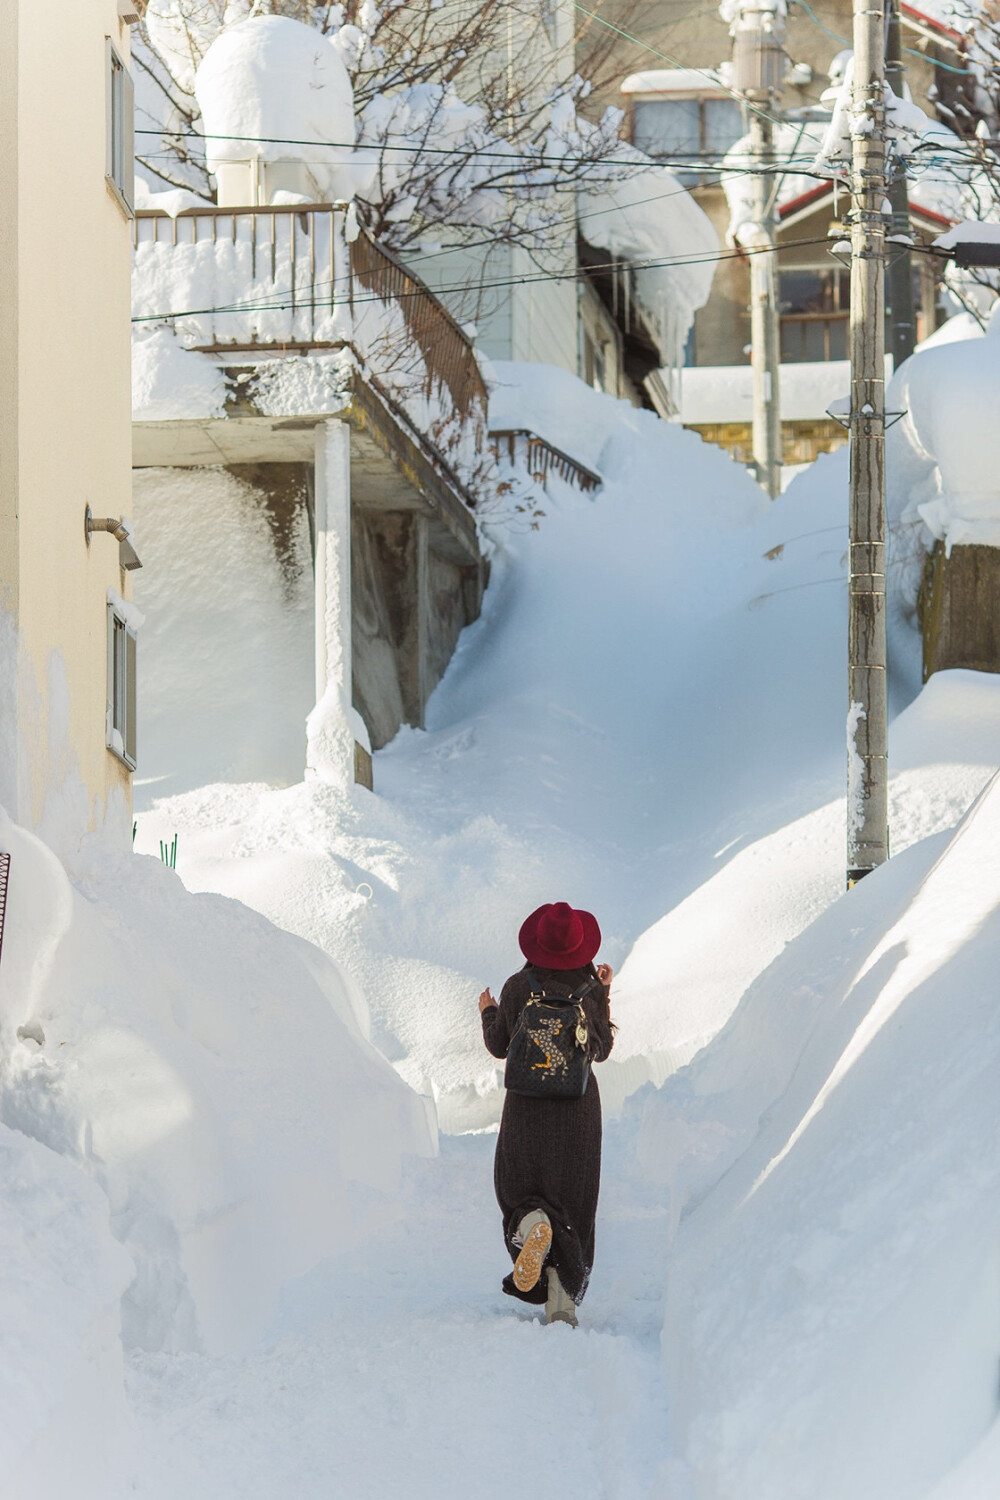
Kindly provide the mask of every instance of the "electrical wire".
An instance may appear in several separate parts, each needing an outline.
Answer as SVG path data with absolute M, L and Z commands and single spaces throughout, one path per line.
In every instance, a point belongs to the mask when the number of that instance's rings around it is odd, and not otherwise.
M 541 154 L 533 155 L 463 147 L 441 148 L 384 143 L 372 144 L 235 135 L 207 134 L 192 130 L 145 129 L 137 128 L 134 134 L 180 137 L 203 140 L 221 140 L 249 144 L 309 146 L 314 148 L 355 149 L 379 154 L 438 155 L 466 160 L 492 159 L 513 161 L 519 163 L 519 173 L 512 169 L 510 175 L 530 172 L 541 166 L 563 167 L 574 158 Z M 723 171 L 750 175 L 795 172 L 805 175 L 815 159 L 815 153 L 804 154 L 800 165 L 791 158 L 785 166 L 762 163 L 760 167 L 727 165 L 725 153 L 692 152 L 685 155 L 625 158 L 607 158 L 603 164 L 610 168 L 623 167 L 647 168 L 666 167 L 670 170 L 696 172 Z M 175 154 L 168 150 L 146 152 L 139 160 L 172 159 Z M 328 161 L 311 161 L 300 157 L 304 164 L 329 165 Z
M 792 154 L 779 160 L 756 165 L 748 164 L 746 154 L 741 153 L 738 160 L 728 160 L 733 148 L 722 154 L 703 152 L 673 157 L 663 156 L 607 160 L 608 167 L 666 168 L 674 172 L 723 173 L 728 176 L 810 176 L 822 181 L 832 180 L 833 172 L 817 170 L 814 151 L 799 157 Z M 488 151 L 385 145 L 381 147 L 360 148 L 388 152 L 406 152 L 417 155 L 429 152 L 469 159 L 494 156 L 519 161 L 523 170 L 532 170 L 540 164 L 565 165 L 567 158 L 538 156 L 527 161 L 516 153 L 493 153 Z M 207 137 L 251 144 L 308 145 L 317 148 L 346 149 L 346 143 L 321 141 L 301 141 L 294 138 L 260 137 L 228 135 Z M 965 159 L 979 165 L 983 164 L 981 155 L 969 152 L 968 148 L 941 140 L 916 142 L 909 152 L 898 153 L 901 160 L 908 163 L 913 153 L 931 150 L 963 154 Z M 206 140 L 198 131 L 171 132 L 164 130 L 137 130 L 136 134 L 163 135 L 172 134 Z M 173 159 L 172 151 L 147 152 L 137 160 Z M 330 165 L 327 161 L 300 159 L 306 165 Z M 559 183 L 541 184 L 558 189 Z

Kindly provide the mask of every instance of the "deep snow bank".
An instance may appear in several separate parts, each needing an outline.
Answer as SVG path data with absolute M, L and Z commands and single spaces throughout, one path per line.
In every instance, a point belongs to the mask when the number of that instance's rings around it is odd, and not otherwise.
M 433 1128 L 425 1102 L 409 1092 L 367 1040 L 364 1000 L 331 960 L 232 900 L 191 896 L 160 862 L 86 845 L 72 881 L 46 846 L 2 817 L 0 843 L 13 856 L 3 961 L 1 1119 L 82 1167 L 106 1191 L 114 1232 L 133 1258 L 135 1272 L 121 1305 L 124 1342 L 146 1348 L 242 1348 L 266 1329 L 282 1287 L 327 1255 L 392 1217 L 405 1156 L 434 1150 Z
M 615 1056 L 617 1068 L 627 1068 L 632 1088 L 645 1076 L 658 1083 L 689 1059 L 721 1029 L 750 985 L 782 951 L 843 893 L 845 858 L 845 803 L 842 795 L 795 816 L 753 843 L 735 838 L 732 849 L 720 851 L 720 869 L 637 939 L 618 978 L 616 1008 L 622 1032 Z M 1000 678 L 968 671 L 951 671 L 934 675 L 917 699 L 892 723 L 889 812 L 893 855 L 938 832 L 954 827 L 995 771 L 1000 760 Z
M 122 1476 L 130 1436 L 122 1385 L 120 1299 L 134 1272 L 130 1259 L 111 1235 L 107 1201 L 100 1189 L 72 1164 L 44 1146 L 0 1124 L 0 1421 L 0 1462 L 5 1500 L 52 1500 L 71 1495 L 81 1500 L 107 1500 Z
M 674 1431 L 699 1500 L 846 1500 L 921 1500 L 983 1434 L 997 1413 L 996 1371 L 1000 1334 L 1000 1017 L 994 996 L 1000 953 L 1000 780 L 994 780 L 954 836 L 926 840 L 891 862 L 821 916 L 753 985 L 726 1029 L 685 1071 L 631 1105 L 642 1174 L 668 1189 L 678 1230 L 671 1254 L 664 1346 Z M 995 1489 L 941 1491 L 978 1498 L 993 1493 Z

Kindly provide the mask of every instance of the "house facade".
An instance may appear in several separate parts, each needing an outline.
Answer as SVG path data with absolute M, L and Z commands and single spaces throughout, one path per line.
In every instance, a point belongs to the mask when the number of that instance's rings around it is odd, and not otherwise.
M 403 723 L 422 728 L 427 704 L 464 627 L 478 616 L 487 574 L 475 512 L 488 493 L 494 460 L 489 454 L 485 387 L 470 339 L 428 289 L 349 218 L 345 205 L 300 202 L 137 211 L 133 281 L 135 319 L 134 459 L 136 511 L 149 543 L 138 599 L 148 618 L 143 684 L 148 726 L 147 773 L 163 792 L 210 780 L 295 782 L 308 770 L 331 782 L 372 786 L 371 753 L 390 741 Z
M 728 86 L 729 35 L 716 10 L 699 14 L 671 0 L 656 0 L 619 50 L 623 76 L 618 92 L 627 138 L 657 159 L 685 163 L 680 174 L 725 243 L 731 212 L 718 172 L 718 161 L 746 133 L 741 108 Z M 785 463 L 803 463 L 847 441 L 842 427 L 826 415 L 828 405 L 846 392 L 849 273 L 829 255 L 848 202 L 828 185 L 803 178 L 784 183 L 778 190 L 778 271 L 781 323 L 783 439 Z M 685 355 L 678 402 L 680 420 L 745 462 L 751 454 L 749 263 L 739 252 L 718 263 L 709 298 L 696 314 Z M 841 65 L 840 54 L 851 47 L 852 11 L 846 0 L 789 8 L 785 46 L 789 62 L 784 84 L 779 151 L 804 162 L 818 150 L 831 109 L 823 97 Z M 901 8 L 903 58 L 910 95 L 928 114 L 954 126 L 963 83 L 962 37 L 905 2 Z M 918 340 L 930 334 L 940 321 L 939 288 L 929 256 L 912 257 Z M 911 232 L 919 244 L 931 240 L 951 223 L 933 191 L 916 181 L 910 191 Z M 664 52 L 684 66 L 663 66 Z
M 0 255 L 5 281 L 0 307 L 0 747 L 0 800 L 14 818 L 38 830 L 63 853 L 85 832 L 111 820 L 124 834 L 131 831 L 131 770 L 135 760 L 134 615 L 127 603 L 127 576 L 136 552 L 120 524 L 130 514 L 129 280 L 132 156 L 128 26 L 138 17 L 124 0 L 57 0 L 43 7 L 23 0 L 0 0 L 3 70 L 0 92 Z M 88 509 L 93 521 L 115 521 L 114 532 L 87 527 Z M 53 163 L 59 163 L 58 194 L 53 196 Z

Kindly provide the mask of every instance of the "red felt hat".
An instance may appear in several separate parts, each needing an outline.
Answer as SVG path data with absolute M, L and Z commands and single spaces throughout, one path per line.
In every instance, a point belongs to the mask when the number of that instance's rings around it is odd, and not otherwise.
M 519 932 L 519 947 L 529 963 L 545 968 L 566 970 L 581 967 L 591 962 L 600 947 L 601 935 L 598 923 L 592 913 L 574 909 L 565 902 L 542 905 L 526 919 Z

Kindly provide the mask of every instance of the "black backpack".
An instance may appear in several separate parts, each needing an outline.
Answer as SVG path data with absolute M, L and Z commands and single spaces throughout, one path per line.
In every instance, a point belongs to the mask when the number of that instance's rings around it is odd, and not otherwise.
M 598 981 L 592 979 L 565 997 L 546 991 L 540 980 L 533 978 L 531 990 L 508 1048 L 504 1081 L 507 1091 L 538 1098 L 580 1098 L 585 1093 L 590 1079 L 591 1053 L 589 1030 L 582 1000 Z

